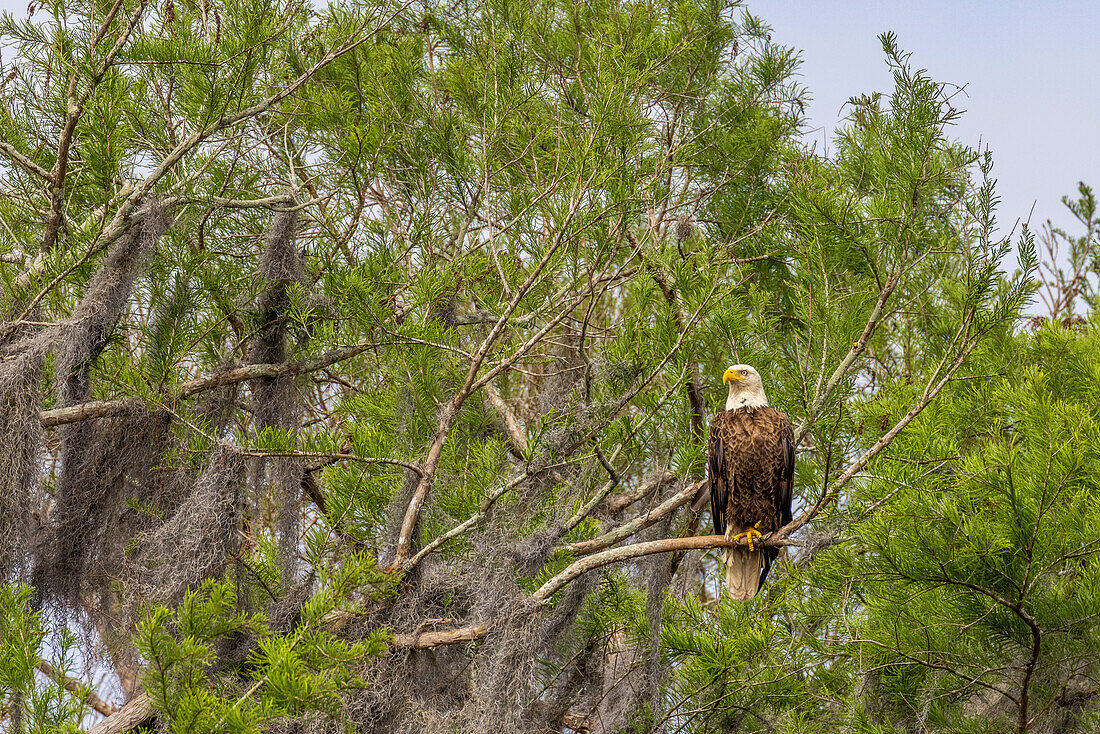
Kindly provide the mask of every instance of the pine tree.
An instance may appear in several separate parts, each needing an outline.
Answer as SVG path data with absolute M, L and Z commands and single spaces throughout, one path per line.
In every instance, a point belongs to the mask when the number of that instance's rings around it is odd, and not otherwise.
M 1019 545 L 1012 521 L 993 517 L 958 549 L 935 528 L 892 519 L 973 510 L 983 487 L 958 467 L 1035 462 L 1045 454 L 962 436 L 965 416 L 987 431 L 995 382 L 978 378 L 1011 363 L 1014 318 L 1030 292 L 1035 247 L 1025 235 L 1016 277 L 1001 273 L 1013 243 L 996 239 L 990 156 L 952 142 L 953 98 L 884 36 L 895 91 L 855 98 L 831 159 L 806 151 L 798 140 L 806 92 L 794 80 L 798 54 L 775 44 L 765 23 L 731 3 L 335 4 L 321 10 L 263 0 L 96 4 L 48 0 L 26 22 L 4 17 L 0 33 L 20 51 L 0 115 L 3 322 L 0 326 L 0 539 L 6 580 L 4 644 L 17 651 L 2 704 L 12 730 L 79 725 L 91 698 L 30 681 L 35 663 L 79 645 L 85 666 L 51 664 L 61 682 L 107 669 L 100 694 L 124 705 L 98 732 L 151 724 L 170 731 L 790 731 L 975 721 L 995 688 L 1016 704 L 1025 726 L 1057 697 L 1059 658 L 1026 657 L 1027 621 L 1082 620 L 1050 641 L 1087 663 L 1087 603 L 1048 619 L 1029 606 L 988 619 L 959 591 L 933 642 L 988 663 L 979 683 L 936 666 L 940 648 L 926 643 L 912 667 L 913 641 L 883 637 L 905 608 L 899 588 L 938 588 L 936 551 L 947 554 L 951 577 L 1012 598 L 974 578 L 984 549 Z M 793 416 L 800 444 L 795 522 L 765 542 L 791 547 L 758 599 L 738 606 L 721 597 L 714 563 L 724 538 L 699 534 L 707 422 L 724 398 L 716 377 L 732 362 L 752 363 L 765 377 L 771 403 Z M 943 474 L 936 504 L 916 490 L 931 439 L 971 451 Z M 1001 414 L 1028 413 L 1036 430 L 1071 430 L 1019 395 L 998 397 Z M 957 634 L 968 613 L 1003 644 Z M 1057 466 L 1070 477 L 1089 457 L 1068 451 Z M 1041 562 L 1075 562 L 1069 538 Z M 1033 590 L 1041 607 L 1084 585 L 1049 594 Z M 1033 475 L 1021 491 L 1044 492 Z

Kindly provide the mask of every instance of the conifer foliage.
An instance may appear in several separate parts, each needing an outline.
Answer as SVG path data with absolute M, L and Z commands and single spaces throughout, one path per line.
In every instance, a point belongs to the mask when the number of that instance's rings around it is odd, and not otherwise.
M 11 731 L 337 732 L 892 731 L 1088 731 L 1095 707 L 1094 610 L 1096 340 L 1087 320 L 1023 331 L 1017 321 L 1036 267 L 1032 238 L 997 239 L 991 155 L 952 142 L 953 89 L 930 79 L 888 33 L 881 40 L 895 89 L 854 98 L 828 158 L 805 149 L 797 55 L 736 2 L 349 3 L 47 0 L 0 22 L 9 58 L 0 92 L 0 571 L 0 716 Z M 725 399 L 718 376 L 736 361 L 758 368 L 772 404 L 792 415 L 799 443 L 794 522 L 763 542 L 788 547 L 757 599 L 736 605 L 722 595 L 717 560 L 726 539 L 704 534 L 706 424 Z

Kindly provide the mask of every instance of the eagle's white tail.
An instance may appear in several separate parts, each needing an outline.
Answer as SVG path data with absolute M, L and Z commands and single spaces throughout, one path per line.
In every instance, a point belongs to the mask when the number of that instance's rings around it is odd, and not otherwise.
M 759 590 L 761 570 L 765 559 L 763 548 L 757 548 L 751 551 L 746 547 L 736 546 L 724 550 L 723 557 L 726 567 L 726 592 L 733 599 L 737 601 L 746 601 L 754 597 Z M 736 533 L 727 529 L 727 536 L 732 538 Z

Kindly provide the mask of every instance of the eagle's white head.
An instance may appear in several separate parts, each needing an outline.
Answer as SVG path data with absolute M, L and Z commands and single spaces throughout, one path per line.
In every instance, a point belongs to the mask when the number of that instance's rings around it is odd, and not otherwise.
M 723 375 L 723 383 L 729 384 L 729 391 L 725 406 L 725 410 L 733 410 L 744 407 L 767 407 L 768 402 L 759 373 L 751 365 L 739 364 L 728 368 Z

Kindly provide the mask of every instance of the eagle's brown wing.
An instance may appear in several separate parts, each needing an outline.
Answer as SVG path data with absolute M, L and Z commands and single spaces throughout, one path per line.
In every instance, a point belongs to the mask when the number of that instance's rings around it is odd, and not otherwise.
M 779 526 L 781 527 L 792 521 L 793 484 L 795 463 L 795 442 L 793 428 L 787 416 L 779 411 L 774 412 L 778 415 L 776 420 L 779 437 L 779 448 L 782 460 L 778 480 L 778 490 L 776 494 L 776 508 L 779 515 Z
M 708 472 L 710 484 L 710 494 L 712 513 L 712 520 L 715 533 L 720 535 L 725 533 L 726 527 L 725 516 L 733 478 L 726 457 L 726 448 L 729 444 L 729 421 L 722 418 L 727 414 L 723 410 L 712 419 L 708 442 Z
M 782 412 L 767 408 L 769 414 L 763 416 L 776 436 L 777 461 L 775 463 L 774 486 L 774 504 L 776 516 L 775 531 L 792 521 L 793 482 L 795 459 L 795 446 L 793 429 L 787 416 Z M 780 548 L 775 546 L 766 546 L 765 551 L 765 558 L 760 577 L 760 587 L 764 583 L 773 562 L 778 556 Z

